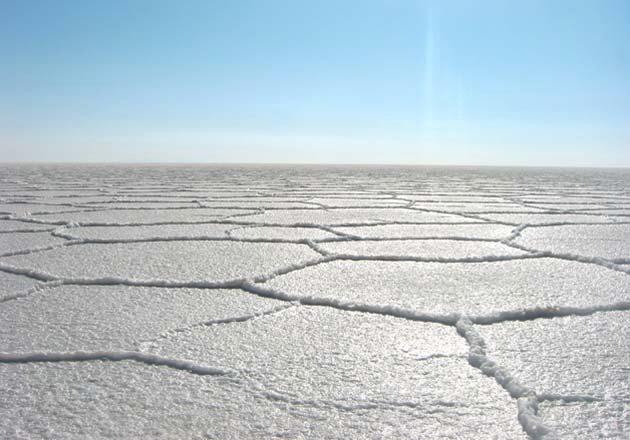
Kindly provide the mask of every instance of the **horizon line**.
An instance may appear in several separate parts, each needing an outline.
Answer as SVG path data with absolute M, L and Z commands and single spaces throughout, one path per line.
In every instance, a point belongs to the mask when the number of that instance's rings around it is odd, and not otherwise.
M 630 165 L 626 166 L 586 165 L 538 165 L 506 164 L 462 164 L 428 163 L 424 164 L 418 163 L 407 164 L 399 163 L 375 163 L 371 162 L 359 163 L 301 162 L 213 162 L 207 161 L 189 162 L 129 161 L 39 161 L 35 160 L 25 161 L 0 161 L 0 165 L 96 165 L 145 166 L 255 166 L 295 166 L 299 167 L 318 166 L 343 167 L 406 167 L 410 168 L 417 167 L 427 167 L 444 168 L 448 167 L 459 168 L 521 168 L 544 169 L 608 169 L 621 170 L 630 169 Z

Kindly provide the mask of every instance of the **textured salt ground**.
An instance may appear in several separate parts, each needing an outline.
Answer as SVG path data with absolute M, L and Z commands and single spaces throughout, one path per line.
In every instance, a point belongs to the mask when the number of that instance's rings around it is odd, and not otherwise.
M 3 383 L 4 398 L 0 400 L 0 407 L 3 417 L 0 421 L 0 437 L 9 438 L 47 439 L 61 437 L 68 439 L 103 438 L 183 438 L 198 439 L 205 438 L 206 431 L 212 428 L 221 436 L 235 439 L 248 431 L 248 426 L 241 426 L 240 432 L 234 424 L 233 411 L 253 415 L 249 422 L 254 425 L 273 415 L 273 407 L 238 394 L 222 379 L 191 376 L 186 372 L 140 365 L 130 362 L 111 363 L 95 361 L 77 364 L 60 363 L 14 365 L 0 365 L 0 379 Z M 277 411 L 276 416 L 281 420 L 282 411 Z M 253 408 L 259 408 L 259 415 Z
M 543 203 L 563 205 L 564 204 L 590 204 L 595 205 L 604 203 L 608 204 L 623 203 L 627 203 L 630 199 L 627 197 L 611 196 L 605 193 L 601 193 L 596 196 L 582 196 L 580 197 L 560 195 L 556 196 L 548 196 L 540 194 L 534 197 L 517 197 L 520 202 L 530 204 Z
M 350 199 L 355 200 L 392 200 L 392 194 L 382 194 L 378 192 L 366 190 L 366 191 L 338 191 L 319 190 L 315 189 L 294 191 L 285 188 L 282 192 L 284 195 L 296 198 L 302 198 L 305 200 L 311 201 L 315 198 L 322 198 L 334 200 L 342 199 L 346 200 Z
M 235 224 L 213 224 L 185 224 L 138 226 L 99 226 L 62 229 L 58 232 L 69 237 L 74 237 L 86 240 L 95 240 L 106 241 L 125 240 L 178 239 L 182 240 L 209 239 L 213 238 L 220 239 L 230 236 L 237 239 L 252 240 L 304 240 L 331 239 L 338 238 L 338 235 L 316 228 L 250 226 Z
M 528 206 L 535 207 L 546 210 L 559 211 L 577 211 L 584 210 L 588 211 L 597 210 L 605 210 L 607 207 L 607 205 L 597 203 L 587 204 L 574 203 L 570 204 L 562 203 L 532 203 L 526 205 Z
M 92 203 L 84 206 L 96 209 L 112 209 L 121 210 L 130 208 L 139 209 L 195 209 L 199 208 L 199 204 L 195 202 L 179 202 L 171 200 L 166 200 L 157 202 L 156 201 L 146 202 L 141 201 L 127 202 L 123 202 L 109 201 L 101 203 Z
M 615 203 L 608 203 L 607 206 L 610 207 L 615 207 L 620 209 L 623 208 L 627 209 L 630 208 L 630 198 L 628 198 L 623 200 L 614 202 Z
M 179 289 L 115 286 L 59 286 L 43 290 L 20 299 L 3 304 L 3 324 L 0 328 L 0 352 L 75 351 L 122 350 L 137 350 L 142 343 L 156 338 L 163 333 L 176 332 L 190 326 L 202 326 L 235 318 L 246 319 L 287 304 L 269 299 L 256 297 L 236 289 L 225 290 Z
M 341 301 L 403 307 L 423 312 L 444 315 L 452 314 L 489 315 L 505 311 L 562 306 L 587 307 L 630 300 L 630 277 L 626 274 L 589 264 L 545 258 L 523 260 L 473 263 L 430 263 L 375 261 L 335 261 L 310 267 L 274 278 L 263 285 L 266 288 L 279 291 L 296 298 L 310 297 L 327 298 Z
M 12 186 L 3 184 L 2 186 L 3 192 L 7 197 L 16 198 L 33 198 L 37 199 L 48 198 L 89 197 L 94 196 L 99 197 L 103 195 L 98 190 L 98 188 L 81 188 L 61 189 L 26 188 L 22 185 Z M 59 187 L 63 186 L 58 183 L 60 182 L 55 182 L 55 186 Z
M 53 236 L 47 232 L 25 232 L 12 234 L 10 233 L 0 234 L 0 255 L 4 255 L 15 252 L 26 251 L 32 249 L 44 248 L 49 246 L 58 245 L 63 243 L 67 240 Z
M 417 201 L 418 203 L 429 202 L 458 203 L 466 202 L 467 203 L 511 203 L 504 198 L 496 196 L 495 197 L 484 194 L 463 193 L 457 194 L 437 194 L 433 193 L 427 194 L 403 194 L 398 195 L 401 199 Z
M 442 224 L 434 225 L 429 224 L 425 225 L 386 225 L 355 227 L 335 227 L 333 230 L 363 238 L 419 238 L 442 237 L 457 237 L 491 239 L 502 239 L 506 238 L 510 235 L 514 228 L 513 226 L 500 225 L 494 224 L 464 224 L 460 225 L 448 224 Z M 470 222 L 476 220 L 466 219 Z
M 187 194 L 189 195 L 180 195 L 171 193 L 167 188 L 161 192 L 141 194 L 127 194 L 116 192 L 102 194 L 103 199 L 97 203 L 103 204 L 114 203 L 174 203 L 179 204 L 194 203 L 205 198 L 204 193 L 199 196 Z
M 426 222 L 428 223 L 443 222 L 455 223 L 471 221 L 456 215 L 418 212 L 396 208 L 386 209 L 340 209 L 325 211 L 315 210 L 293 211 L 271 211 L 247 217 L 247 221 L 259 223 L 297 224 L 304 223 L 325 225 L 342 224 L 359 224 L 366 223 L 371 224 L 389 221 Z
M 626 401 L 565 402 L 561 401 L 542 402 L 539 406 L 540 413 L 557 434 L 559 438 L 576 440 L 596 438 L 628 438 L 630 434 L 630 403 Z
M 10 203 L 12 204 L 17 202 L 31 204 L 69 205 L 77 204 L 79 205 L 91 201 L 98 202 L 110 199 L 113 196 L 95 192 L 83 194 L 77 193 L 78 194 L 66 193 L 57 197 L 53 194 L 42 194 L 38 195 L 27 192 L 21 192 L 13 191 L 0 196 L 3 202 Z
M 504 213 L 535 212 L 539 211 L 544 213 L 544 209 L 519 205 L 514 203 L 439 203 L 418 201 L 413 206 L 414 208 L 441 211 L 455 213 Z
M 91 205 L 111 201 L 112 195 L 108 194 L 98 194 L 100 195 L 84 196 L 75 196 L 71 195 L 58 197 L 50 196 L 39 197 L 34 199 L 29 200 L 29 201 L 48 204 L 61 204 L 88 207 Z
M 147 242 L 134 243 L 90 244 L 67 247 L 25 255 L 20 255 L 4 258 L 0 261 L 22 268 L 26 268 L 62 278 L 113 278 L 146 281 L 153 281 L 157 284 L 163 284 L 164 280 L 184 282 L 217 282 L 263 275 L 287 266 L 314 259 L 319 255 L 306 246 L 297 244 L 195 241 Z
M 38 283 L 36 281 L 29 278 L 0 271 L 0 303 L 7 298 L 17 294 L 26 292 Z
M 310 202 L 320 204 L 331 208 L 372 206 L 376 207 L 381 206 L 391 207 L 407 205 L 410 202 L 391 198 L 385 199 L 369 199 L 365 198 L 361 199 L 347 198 L 348 199 L 340 198 L 334 198 L 316 197 L 309 200 Z
M 232 237 L 247 239 L 258 239 L 279 240 L 283 239 L 298 240 L 313 240 L 339 238 L 334 234 L 317 228 L 281 227 L 239 227 L 232 229 L 231 234 Z
M 249 386 L 266 394 L 272 399 L 308 412 L 315 408 L 354 413 L 374 411 L 369 420 L 380 425 L 391 417 L 390 411 L 404 413 L 397 431 L 415 437 L 425 436 L 446 422 L 450 425 L 445 431 L 444 426 L 437 435 L 446 438 L 454 434 L 470 436 L 479 428 L 510 438 L 522 438 L 519 427 L 514 425 L 514 408 L 509 399 L 492 380 L 480 374 L 469 366 L 465 358 L 467 347 L 452 329 L 436 324 L 420 324 L 393 318 L 344 312 L 319 308 L 294 307 L 278 314 L 240 324 L 236 327 L 218 326 L 195 329 L 158 343 L 157 353 L 163 356 L 181 357 L 204 363 L 211 361 L 216 365 L 232 367 L 246 372 Z M 424 421 L 420 423 L 410 420 L 413 416 Z M 481 396 L 477 389 L 485 389 Z
M 628 308 L 628 289 L 622 272 L 607 269 L 586 250 L 620 256 L 623 247 L 611 244 L 624 230 L 602 229 L 628 219 L 622 215 L 607 217 L 603 213 L 623 214 L 628 206 L 627 175 L 618 171 L 584 172 L 423 168 L 395 169 L 228 167 L 53 167 L 0 167 L 0 192 L 4 200 L 80 204 L 93 200 L 104 205 L 98 213 L 71 212 L 54 225 L 2 220 L 0 224 L 56 230 L 53 235 L 125 242 L 104 245 L 80 244 L 23 256 L 27 266 L 14 264 L 17 258 L 0 258 L 0 301 L 9 313 L 0 328 L 13 349 L 0 355 L 0 380 L 8 398 L 0 425 L 0 437 L 52 438 L 119 437 L 216 438 L 478 438 L 481 432 L 492 438 L 520 438 L 527 430 L 533 439 L 570 438 L 628 437 L 627 397 L 615 398 L 617 376 L 587 371 L 574 382 L 616 399 L 591 401 L 588 394 L 562 395 L 564 385 L 542 389 L 519 375 L 536 357 L 512 364 L 492 351 L 513 336 L 508 331 L 485 346 L 485 332 L 506 323 L 529 324 L 556 321 L 553 316 L 590 314 L 610 316 Z M 482 222 L 488 212 L 503 208 L 527 212 L 536 210 L 531 204 L 549 210 L 581 208 L 587 214 L 544 215 L 568 223 L 605 218 L 606 225 L 577 231 L 576 252 L 560 252 L 559 258 L 532 258 L 520 250 L 499 243 L 514 238 L 516 247 L 534 229 Z M 43 265 L 58 273 L 85 274 L 65 281 L 81 285 L 39 284 L 26 276 L 45 276 Z M 616 369 L 627 349 L 618 342 L 615 354 L 593 349 L 597 363 Z M 557 342 L 558 362 L 567 359 L 564 338 L 579 339 L 576 332 L 552 332 Z M 239 273 L 250 280 L 229 283 L 242 289 L 221 290 L 212 282 Z M 196 200 L 237 209 L 145 209 L 186 206 Z M 332 261 L 315 252 L 343 248 L 347 261 Z M 111 227 L 75 227 L 81 215 Z M 615 326 L 612 335 L 596 328 L 595 334 L 628 339 L 623 325 Z M 296 255 L 282 248 L 282 241 L 304 241 Z M 539 393 L 539 410 L 524 393 L 521 384 Z M 189 212 L 202 213 L 210 223 L 190 225 Z M 139 273 L 147 277 L 139 282 L 160 288 L 127 287 Z M 267 283 L 253 283 L 251 278 L 264 274 L 274 279 Z M 255 228 L 246 224 L 252 217 L 268 219 Z M 454 209 L 453 215 L 422 211 L 441 208 Z M 215 240 L 257 240 L 269 243 L 235 243 Z M 326 210 L 318 201 L 346 206 Z M 129 227 L 122 223 L 157 223 L 161 225 Z M 265 213 L 250 208 L 255 205 L 275 208 Z M 272 286 L 290 280 L 287 292 Z M 389 206 L 416 201 L 410 209 Z M 146 264 L 140 249 L 155 256 Z M 285 302 L 300 298 L 312 307 Z M 543 218 L 542 214 L 524 214 L 535 222 Z M 406 400 L 405 388 L 412 391 L 417 400 Z M 553 373 L 540 376 L 554 386 Z M 292 203 L 304 203 L 306 209 L 296 209 Z M 331 339 L 340 335 L 349 345 Z M 442 259 L 461 263 L 430 263 Z M 362 382 L 353 384 L 355 370 Z M 373 233 L 373 240 L 356 241 Z M 549 242 L 563 241 L 560 233 Z
M 52 225 L 41 224 L 11 220 L 6 220 L 0 219 L 0 232 L 5 233 L 16 231 L 39 231 L 50 230 L 55 227 Z
M 603 214 L 588 215 L 578 214 L 549 214 L 541 213 L 539 214 L 479 214 L 479 217 L 491 221 L 503 222 L 516 225 L 523 224 L 545 224 L 568 223 L 613 223 L 620 220 L 615 218 L 607 216 Z
M 215 238 L 223 238 L 227 237 L 227 232 L 235 227 L 234 225 L 218 224 L 179 224 L 175 225 L 130 226 L 120 226 L 116 227 L 108 226 L 101 226 L 72 228 L 64 230 L 63 233 L 86 240 L 126 240 L 160 238 L 174 238 L 178 237 L 183 239 L 204 238 L 212 237 Z
M 620 221 L 630 221 L 630 207 L 626 207 L 624 208 L 601 209 L 591 211 L 587 211 L 590 213 L 594 213 L 613 217 L 618 216 Z
M 236 202 L 228 200 L 205 200 L 199 202 L 205 207 L 220 209 L 224 207 L 229 207 L 253 209 L 314 209 L 319 208 L 312 204 L 301 202 L 289 201 L 291 202 L 275 201 L 257 201 L 255 198 L 247 201 L 238 201 Z
M 203 189 L 183 191 L 174 190 L 167 186 L 166 188 L 153 190 L 141 189 L 136 190 L 131 188 L 123 189 L 114 189 L 112 193 L 119 197 L 123 197 L 127 199 L 147 199 L 152 198 L 186 199 L 201 200 L 213 197 L 218 197 L 233 198 L 258 196 L 258 192 L 250 191 L 233 191 L 222 189 Z
M 70 206 L 45 204 L 25 203 L 2 203 L 0 206 L 0 213 L 5 213 L 19 216 L 21 217 L 30 214 L 36 214 L 38 213 L 78 211 L 84 208 Z
M 244 209 L 210 209 L 199 208 L 187 210 L 162 210 L 158 209 L 138 210 L 134 209 L 107 211 L 93 211 L 63 214 L 56 214 L 38 215 L 36 218 L 46 222 L 66 223 L 69 222 L 91 224 L 121 224 L 119 225 L 142 223 L 153 223 L 160 222 L 167 223 L 171 222 L 191 223 L 195 223 L 247 213 L 256 212 Z
M 410 436 L 417 438 L 476 438 L 480 431 L 499 439 L 518 439 L 525 438 L 514 418 L 501 404 L 509 405 L 509 401 L 487 402 L 493 397 L 502 397 L 492 392 L 485 393 L 478 407 L 451 407 L 448 402 L 414 410 L 394 405 L 376 405 L 372 408 L 340 409 L 333 403 L 295 405 L 284 402 L 273 393 L 266 393 L 252 387 L 246 388 L 232 378 L 193 376 L 185 372 L 134 364 L 130 362 L 106 363 L 96 361 L 78 364 L 65 363 L 21 365 L 0 365 L 0 377 L 8 384 L 3 389 L 7 400 L 0 400 L 0 409 L 5 416 L 0 422 L 0 436 L 7 438 L 23 437 L 35 439 L 51 438 L 63 433 L 64 438 L 73 439 L 96 438 L 167 438 L 208 439 L 313 438 L 341 439 L 354 438 L 398 438 Z M 428 380 L 439 374 L 434 371 L 440 369 L 446 374 L 452 373 L 447 362 L 439 360 L 425 370 Z M 466 384 L 470 378 L 461 373 L 443 385 Z
M 402 240 L 398 241 L 350 241 L 326 243 L 319 244 L 320 248 L 332 254 L 363 256 L 382 256 L 415 257 L 431 259 L 435 258 L 452 259 L 478 257 L 478 258 L 517 255 L 524 255 L 526 252 L 506 246 L 500 243 L 450 240 Z
M 216 195 L 207 194 L 207 197 L 203 199 L 199 199 L 200 201 L 207 202 L 224 203 L 222 202 L 239 204 L 244 203 L 256 203 L 260 202 L 281 203 L 306 203 L 313 197 L 309 195 L 283 196 L 272 196 L 252 194 L 246 197 L 239 197 L 225 196 L 221 194 L 214 194 Z
M 150 203 L 185 204 L 196 203 L 197 201 L 204 200 L 206 196 L 205 194 L 194 194 L 180 195 L 171 193 L 168 189 L 161 192 L 150 193 L 130 194 L 115 192 L 104 194 L 103 200 L 95 203 L 106 205 L 112 203 L 128 204 L 141 203 Z
M 518 244 L 529 248 L 560 253 L 565 253 L 610 259 L 630 259 L 630 224 L 612 224 L 608 225 L 570 225 L 528 228 L 522 231 L 515 241 Z
M 541 404 L 541 414 L 562 438 L 627 438 L 630 433 L 630 358 L 627 327 L 630 320 L 630 312 L 608 312 L 582 317 L 571 317 L 525 322 L 507 322 L 479 328 L 492 358 L 512 372 L 521 382 L 533 388 L 543 397 L 547 395 L 554 400 Z

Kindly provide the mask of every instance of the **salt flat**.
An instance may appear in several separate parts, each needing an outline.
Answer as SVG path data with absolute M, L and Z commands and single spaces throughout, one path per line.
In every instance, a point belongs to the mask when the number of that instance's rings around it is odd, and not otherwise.
M 398 438 L 491 439 L 624 438 L 630 437 L 630 219 L 630 172 L 619 170 L 580 170 L 416 167 L 4 165 L 0 167 L 0 337 L 0 438 L 233 438 Z

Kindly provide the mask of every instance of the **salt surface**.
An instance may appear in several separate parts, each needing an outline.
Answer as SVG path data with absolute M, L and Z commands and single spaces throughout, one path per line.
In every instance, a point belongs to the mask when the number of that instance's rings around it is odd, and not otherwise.
M 0 438 L 367 438 L 456 438 L 541 439 L 564 438 L 627 438 L 630 433 L 627 378 L 630 301 L 629 174 L 624 171 L 332 167 L 154 167 L 148 166 L 0 166 L 0 389 Z

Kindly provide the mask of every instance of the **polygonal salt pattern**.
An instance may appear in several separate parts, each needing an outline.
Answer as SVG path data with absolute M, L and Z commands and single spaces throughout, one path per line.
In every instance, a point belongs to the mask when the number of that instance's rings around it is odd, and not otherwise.
M 109 201 L 101 203 L 92 203 L 84 206 L 99 210 L 105 209 L 112 210 L 112 209 L 121 210 L 129 209 L 131 207 L 135 209 L 196 209 L 201 206 L 195 202 L 180 202 L 176 200 L 171 200 L 157 201 L 153 200 L 151 201 Z
M 404 206 L 409 204 L 409 201 L 392 198 L 381 199 L 355 198 L 344 198 L 316 197 L 309 200 L 309 202 L 319 204 L 329 208 L 358 207 L 383 207 Z
M 498 203 L 511 203 L 503 197 L 498 196 L 494 196 L 487 194 L 461 193 L 447 194 L 429 193 L 427 194 L 403 194 L 399 196 L 401 199 L 410 200 L 421 203 L 489 203 L 493 204 Z
M 630 434 L 630 403 L 626 401 L 591 401 L 587 402 L 558 400 L 556 401 L 544 401 L 539 404 L 540 413 L 558 436 L 563 439 L 571 439 L 575 440 L 597 438 L 628 438 Z
M 4 323 L 0 328 L 0 352 L 75 351 L 120 350 L 136 350 L 153 340 L 158 340 L 165 334 L 176 333 L 187 327 L 202 327 L 232 320 L 254 319 L 257 315 L 286 307 L 285 303 L 265 298 L 256 297 L 236 289 L 177 289 L 119 286 L 58 286 L 41 291 L 26 298 L 3 304 Z
M 0 233 L 24 232 L 35 231 L 41 231 L 50 230 L 54 229 L 54 225 L 50 224 L 42 224 L 24 221 L 6 220 L 0 219 Z
M 429 224 L 415 225 L 405 224 L 401 225 L 395 224 L 386 225 L 355 227 L 335 227 L 334 230 L 342 233 L 364 238 L 473 238 L 502 240 L 509 237 L 514 228 L 513 226 L 494 224 Z
M 467 347 L 452 328 L 433 323 L 417 323 L 393 318 L 316 308 L 294 307 L 280 313 L 245 323 L 236 330 L 224 325 L 197 329 L 159 342 L 155 352 L 162 356 L 191 359 L 196 362 L 232 367 L 244 372 L 249 387 L 279 402 L 308 413 L 315 408 L 326 408 L 352 412 L 370 410 L 385 422 L 390 417 L 389 410 L 398 410 L 430 424 L 422 427 L 417 422 L 410 426 L 409 435 L 418 436 L 427 435 L 438 426 L 430 414 L 439 413 L 453 424 L 449 429 L 464 436 L 470 436 L 484 425 L 480 421 L 482 414 L 489 432 L 500 433 L 501 428 L 519 438 L 522 434 L 509 419 L 514 410 L 512 402 L 494 384 L 492 380 L 479 374 L 466 363 Z M 478 394 L 479 388 L 486 389 L 489 395 Z
M 51 213 L 58 212 L 79 211 L 84 208 L 70 206 L 60 205 L 41 204 L 29 203 L 0 203 L 0 214 L 10 214 L 20 216 L 30 215 L 31 214 L 36 215 L 40 213 Z
M 319 256 L 306 245 L 277 243 L 258 243 L 215 241 L 153 241 L 151 242 L 92 244 L 78 245 L 30 254 L 7 257 L 2 260 L 12 265 L 38 271 L 60 278 L 78 279 L 103 278 L 112 278 L 151 282 L 156 285 L 168 285 L 168 281 L 183 282 L 189 281 L 201 283 L 206 282 L 211 283 L 264 275 L 294 264 L 299 264 Z
M 620 219 L 601 214 L 593 213 L 588 215 L 584 214 L 562 213 L 553 214 L 547 213 L 513 214 L 491 214 L 479 214 L 478 216 L 489 221 L 501 222 L 515 225 L 528 224 L 539 225 L 548 224 L 550 225 L 564 223 L 572 224 L 589 223 L 614 223 Z
M 587 211 L 590 213 L 594 213 L 609 216 L 614 218 L 618 218 L 618 221 L 629 221 L 630 213 L 630 209 L 626 206 L 625 208 L 611 209 L 600 209 L 591 211 Z
M 591 316 L 578 316 L 521 322 L 505 322 L 479 328 L 487 343 L 489 352 L 496 361 L 508 367 L 524 382 L 541 393 L 568 395 L 578 395 L 600 399 L 613 399 L 630 400 L 630 384 L 627 380 L 628 368 L 630 364 L 630 355 L 627 351 L 627 343 L 630 333 L 627 328 L 630 317 L 630 312 L 612 312 L 596 313 Z M 504 340 L 507 334 L 511 335 L 509 341 Z
M 562 203 L 547 202 L 543 203 L 536 203 L 528 204 L 527 206 L 535 207 L 546 210 L 559 211 L 598 211 L 605 210 L 606 205 L 597 203 L 587 204 L 589 203 Z
M 630 305 L 629 172 L 622 170 L 590 170 L 415 167 L 37 165 L 2 165 L 0 169 L 0 438 L 209 438 L 232 439 L 285 438 L 528 438 L 627 438 L 630 431 L 627 328 Z
M 531 212 L 544 212 L 544 209 L 533 207 L 520 205 L 515 203 L 498 203 L 494 202 L 478 203 L 442 203 L 418 201 L 413 205 L 414 208 L 456 213 L 508 213 Z
M 230 233 L 231 237 L 255 240 L 255 239 L 270 240 L 311 240 L 332 239 L 339 237 L 331 232 L 317 228 L 283 227 L 267 227 L 243 226 L 241 227 L 233 228 Z
M 487 258 L 498 258 L 506 256 L 525 255 L 525 251 L 509 247 L 500 243 L 469 240 L 419 240 L 407 239 L 405 240 L 376 240 L 372 241 L 366 240 L 357 241 L 357 240 L 321 243 L 320 248 L 332 254 L 360 256 L 375 256 L 398 257 L 402 258 L 409 257 L 432 259 L 456 259 L 476 258 L 480 259 Z
M 266 288 L 279 291 L 297 299 L 304 297 L 322 297 L 348 303 L 374 304 L 400 307 L 443 315 L 451 313 L 480 316 L 497 314 L 501 312 L 538 308 L 546 309 L 561 306 L 587 307 L 603 303 L 630 301 L 630 275 L 590 264 L 546 258 L 534 258 L 509 261 L 455 263 L 392 261 L 334 261 L 313 266 L 277 277 L 262 285 Z
M 229 207 L 236 208 L 259 209 L 271 209 L 275 210 L 280 209 L 317 209 L 318 207 L 308 203 L 293 201 L 279 201 L 275 200 L 269 201 L 259 201 L 255 199 L 250 199 L 245 201 L 217 200 L 208 200 L 200 202 L 203 207 L 219 209 Z
M 256 211 L 243 209 L 212 209 L 206 208 L 184 209 L 131 209 L 109 210 L 103 208 L 102 210 L 73 213 L 37 215 L 36 219 L 56 224 L 62 224 L 70 222 L 88 225 L 124 225 L 167 223 L 196 223 L 250 213 L 256 213 Z
M 523 230 L 514 242 L 526 247 L 539 250 L 602 258 L 613 260 L 626 260 L 630 262 L 630 224 L 609 224 L 605 225 L 568 225 L 528 228 Z
M 300 402 L 299 396 L 287 402 L 274 392 L 266 392 L 244 378 L 199 376 L 182 371 L 124 361 L 125 362 L 95 362 L 12 365 L 0 365 L 0 376 L 5 398 L 0 400 L 0 409 L 5 417 L 0 422 L 0 436 L 7 438 L 24 437 L 38 439 L 63 437 L 68 439 L 101 438 L 153 438 L 228 439 L 317 438 L 336 439 L 359 438 L 398 438 L 403 437 L 448 439 L 457 438 L 478 438 L 478 432 L 490 433 L 492 439 L 526 439 L 515 420 L 511 402 L 499 393 L 467 395 L 464 388 L 458 401 L 432 401 L 435 405 L 408 408 L 405 402 L 376 402 L 354 407 L 335 402 Z M 443 378 L 437 385 L 487 386 L 488 380 L 476 375 L 474 371 L 455 372 L 453 367 L 466 367 L 464 363 L 440 359 L 420 369 L 419 376 L 424 376 L 428 387 L 431 379 Z
M 59 245 L 67 241 L 63 239 L 53 236 L 47 232 L 22 232 L 20 233 L 8 233 L 0 234 L 0 256 L 23 251 L 34 250 L 45 248 L 52 246 Z
M 226 238 L 228 231 L 235 227 L 231 225 L 207 223 L 208 224 L 188 224 L 136 226 L 90 226 L 66 229 L 62 233 L 85 240 L 111 241 L 120 240 L 140 240 L 163 239 L 172 239 L 176 238 L 183 239 L 220 238 Z
M 246 220 L 256 223 L 295 225 L 306 224 L 329 225 L 376 224 L 399 221 L 425 223 L 459 223 L 469 221 L 468 219 L 449 214 L 431 213 L 395 208 L 388 209 L 380 208 L 356 208 L 358 209 L 304 210 L 278 211 L 268 211 L 262 214 L 248 216 Z
M 12 298 L 18 295 L 26 293 L 30 289 L 34 287 L 38 282 L 30 278 L 22 276 L 4 272 L 0 270 L 0 303 L 8 298 Z M 0 258 L 0 265 L 2 261 Z
M 521 322 L 506 322 L 480 328 L 493 360 L 510 370 L 521 382 L 536 390 L 543 403 L 540 414 L 545 418 L 547 411 L 549 423 L 565 438 L 626 438 L 630 432 L 630 383 L 627 378 L 630 371 L 630 353 L 628 349 L 630 312 L 595 313 L 591 316 L 578 316 Z

